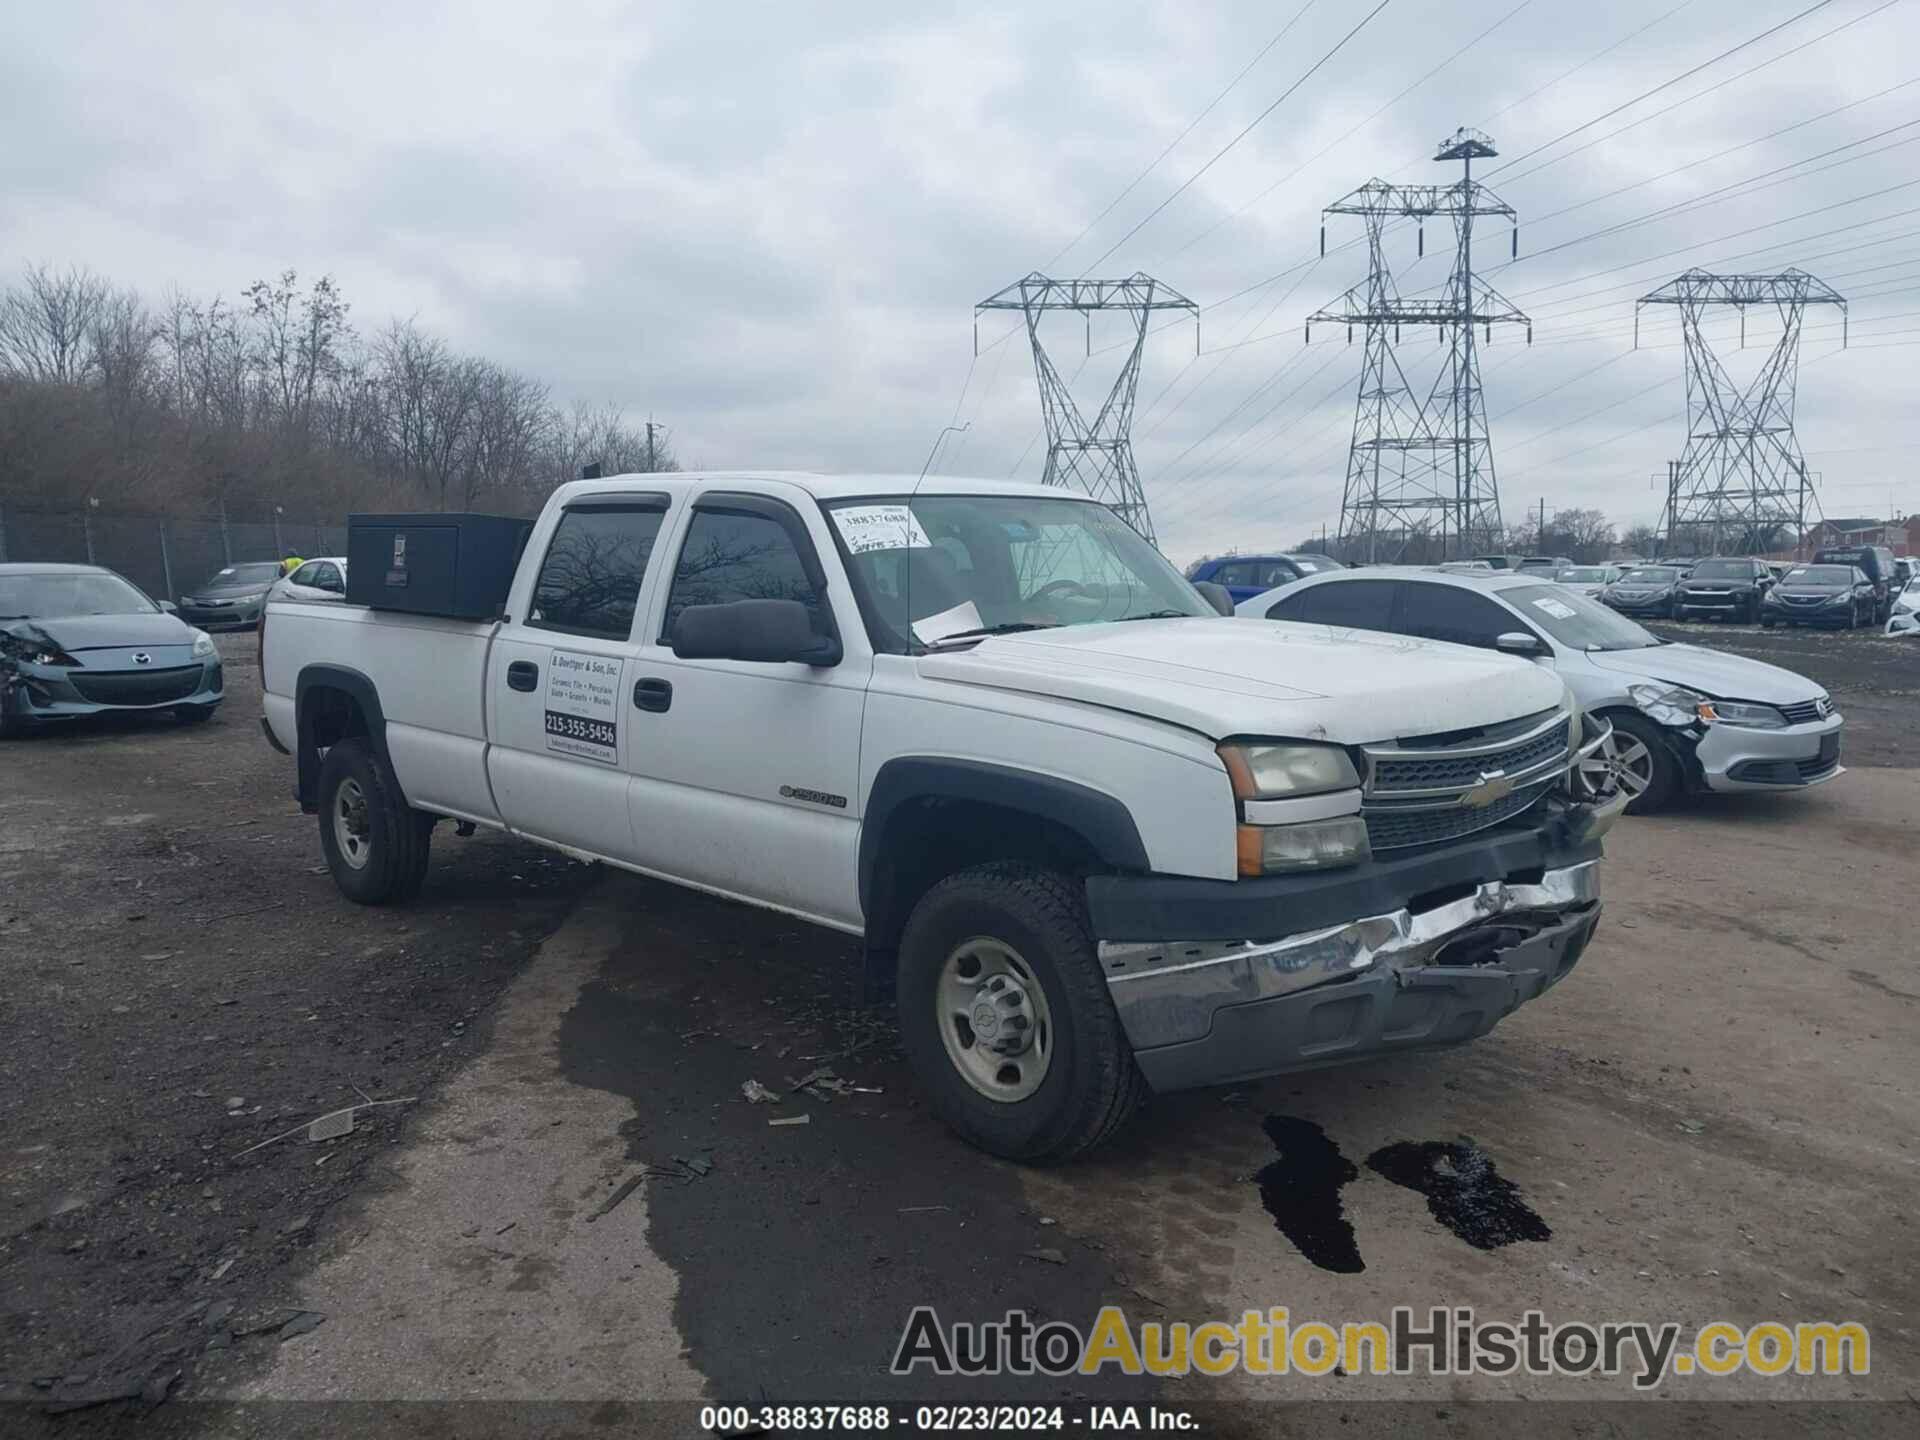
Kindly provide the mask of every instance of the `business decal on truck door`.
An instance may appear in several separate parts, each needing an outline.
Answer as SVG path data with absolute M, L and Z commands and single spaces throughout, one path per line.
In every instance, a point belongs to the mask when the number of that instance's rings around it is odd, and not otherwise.
M 622 661 L 616 657 L 554 650 L 549 658 L 544 721 L 547 750 L 612 765 L 618 765 L 617 733 L 618 697 Z

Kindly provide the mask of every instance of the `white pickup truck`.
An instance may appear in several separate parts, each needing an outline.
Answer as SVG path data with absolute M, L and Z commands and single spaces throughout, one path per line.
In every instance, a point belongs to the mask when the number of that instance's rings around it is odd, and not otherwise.
M 407 899 L 421 886 L 435 823 L 461 820 L 862 936 L 869 993 L 895 994 L 904 1046 L 934 1109 L 974 1145 L 1020 1161 L 1058 1160 L 1103 1139 L 1152 1090 L 1234 1081 L 1472 1039 L 1568 973 L 1599 921 L 1599 839 L 1624 800 L 1576 793 L 1580 755 L 1602 743 L 1552 672 L 1499 654 L 1312 625 L 1250 626 L 1227 617 L 1109 509 L 1058 490 L 980 482 L 755 473 L 628 476 L 563 485 L 534 524 L 498 617 L 481 622 L 294 601 L 270 605 L 261 642 L 267 735 L 297 759 L 297 789 L 340 890 L 363 904 Z

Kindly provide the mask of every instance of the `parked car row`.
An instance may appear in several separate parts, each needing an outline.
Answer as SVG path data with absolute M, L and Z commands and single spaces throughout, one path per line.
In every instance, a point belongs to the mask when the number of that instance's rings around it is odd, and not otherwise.
M 1756 558 L 1727 557 L 1639 564 L 1613 574 L 1608 566 L 1574 567 L 1557 572 L 1557 581 L 1627 616 L 1680 620 L 1723 619 L 1772 628 L 1778 625 L 1808 625 L 1845 629 L 1890 623 L 1895 601 L 1915 574 L 1912 560 L 1895 558 L 1885 547 L 1850 547 L 1818 551 L 1811 562 L 1788 565 Z

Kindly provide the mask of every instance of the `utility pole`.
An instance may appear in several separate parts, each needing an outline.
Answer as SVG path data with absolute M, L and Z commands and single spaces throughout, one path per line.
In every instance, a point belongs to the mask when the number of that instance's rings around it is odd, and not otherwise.
M 647 471 L 652 474 L 656 469 L 655 423 L 650 416 L 645 426 L 647 441 Z
M 991 310 L 1020 311 L 1024 317 L 1034 359 L 1048 445 L 1042 484 L 1077 489 L 1107 504 L 1150 543 L 1156 539 L 1131 446 L 1131 428 L 1144 345 L 1152 315 L 1158 311 L 1182 311 L 1194 316 L 1197 355 L 1199 314 L 1196 304 L 1170 287 L 1140 272 L 1122 280 L 1054 279 L 1035 272 L 975 305 L 975 346 L 978 351 L 978 314 Z M 1044 348 L 1039 329 L 1043 315 L 1060 310 L 1081 313 L 1086 322 L 1089 356 L 1091 313 L 1114 311 L 1126 314 L 1134 331 L 1131 348 L 1102 406 L 1089 423 Z
M 1307 336 L 1314 322 L 1333 322 L 1365 329 L 1365 347 L 1340 525 L 1340 542 L 1365 551 L 1368 560 L 1392 558 L 1439 519 L 1443 554 L 1450 545 L 1469 555 L 1477 544 L 1493 545 L 1503 530 L 1474 330 L 1506 322 L 1532 327 L 1526 314 L 1474 276 L 1472 223 L 1477 216 L 1502 216 L 1515 223 L 1512 248 L 1517 255 L 1517 212 L 1471 178 L 1471 160 L 1498 154 L 1489 136 L 1464 128 L 1438 146 L 1434 160 L 1463 162 L 1462 180 L 1450 186 L 1396 186 L 1376 177 L 1322 213 L 1361 215 L 1366 226 L 1370 260 L 1367 280 L 1309 318 Z M 1403 300 L 1394 283 L 1381 245 L 1384 228 L 1395 218 L 1420 222 L 1420 250 L 1424 253 L 1424 219 L 1447 215 L 1455 225 L 1456 257 L 1442 300 Z M 1423 403 L 1416 400 L 1396 350 L 1402 325 L 1433 326 L 1448 353 Z
M 1797 268 L 1774 275 L 1713 274 L 1695 268 L 1636 301 L 1635 342 L 1637 348 L 1640 309 L 1651 304 L 1677 307 L 1683 327 L 1689 430 L 1682 457 L 1672 464 L 1668 533 L 1670 539 L 1681 526 L 1709 533 L 1711 553 L 1722 553 L 1723 534 L 1733 537 L 1737 552 L 1761 552 L 1779 531 L 1791 525 L 1803 531 L 1808 485 L 1806 465 L 1795 436 L 1794 413 L 1803 312 L 1808 305 L 1834 305 L 1843 312 L 1843 347 L 1846 342 L 1846 300 L 1835 290 Z M 1743 339 L 1746 310 L 1753 306 L 1773 307 L 1782 322 L 1782 333 L 1762 369 L 1744 389 L 1734 383 L 1715 354 L 1702 328 L 1708 306 L 1733 305 L 1741 316 Z

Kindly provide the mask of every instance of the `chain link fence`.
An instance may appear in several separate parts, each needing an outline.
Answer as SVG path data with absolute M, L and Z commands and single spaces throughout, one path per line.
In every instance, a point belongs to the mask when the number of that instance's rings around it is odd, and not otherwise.
M 175 600 L 227 565 L 252 561 L 277 561 L 291 551 L 305 558 L 346 553 L 347 526 L 283 520 L 234 520 L 225 515 L 167 518 L 119 514 L 95 508 L 55 511 L 20 508 L 0 501 L 0 563 L 33 561 L 95 564 L 117 572 L 154 597 Z

